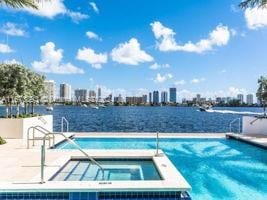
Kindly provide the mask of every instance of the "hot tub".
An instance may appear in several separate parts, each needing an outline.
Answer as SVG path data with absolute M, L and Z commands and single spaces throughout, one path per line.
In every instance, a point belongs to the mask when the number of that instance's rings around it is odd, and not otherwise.
M 163 180 L 158 171 L 152 159 L 101 159 L 95 160 L 100 164 L 103 169 L 103 171 L 96 165 L 89 160 L 85 159 L 72 159 L 66 163 L 49 181 L 132 181 L 159 180 Z M 104 171 L 104 176 L 102 175 Z

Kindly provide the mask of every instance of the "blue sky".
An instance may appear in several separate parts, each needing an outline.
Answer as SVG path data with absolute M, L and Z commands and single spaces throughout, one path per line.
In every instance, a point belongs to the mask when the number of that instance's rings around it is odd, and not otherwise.
M 145 93 L 156 89 L 164 90 L 172 86 L 177 87 L 179 97 L 191 97 L 198 93 L 211 97 L 220 96 L 234 96 L 238 93 L 254 93 L 257 87 L 257 78 L 261 75 L 266 75 L 267 69 L 267 61 L 266 57 L 267 45 L 267 9 L 256 9 L 240 10 L 237 6 L 240 1 L 188 0 L 152 0 L 142 1 L 118 0 L 72 1 L 55 0 L 42 3 L 40 7 L 40 11 L 24 10 L 15 11 L 8 8 L 2 8 L 0 14 L 0 61 L 5 62 L 21 62 L 27 66 L 46 75 L 47 79 L 54 79 L 57 84 L 64 82 L 71 84 L 73 88 L 93 88 L 99 85 L 103 88 L 104 92 L 122 93 L 130 95 Z

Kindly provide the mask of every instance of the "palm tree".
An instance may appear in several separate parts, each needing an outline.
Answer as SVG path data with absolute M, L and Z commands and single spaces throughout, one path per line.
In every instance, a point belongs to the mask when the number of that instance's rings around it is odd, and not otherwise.
M 255 7 L 267 7 L 267 0 L 245 0 L 243 1 L 238 5 L 242 8 Z
M 36 3 L 37 2 L 40 0 L 0 0 L 0 5 L 5 4 L 7 6 L 15 8 L 22 8 L 27 7 L 35 9 L 38 9 L 38 7 Z
M 259 87 L 258 88 L 256 95 L 264 109 L 264 116 L 266 116 L 266 111 L 265 113 L 266 109 L 267 95 L 267 78 L 263 76 L 261 76 L 258 80 Z

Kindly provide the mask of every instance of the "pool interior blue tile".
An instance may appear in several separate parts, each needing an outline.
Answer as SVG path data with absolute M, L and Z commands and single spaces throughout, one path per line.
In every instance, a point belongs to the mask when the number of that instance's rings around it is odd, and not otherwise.
M 72 193 L 66 192 L 58 192 L 60 193 L 54 192 L 43 192 L 33 193 L 35 192 L 25 193 L 20 192 L 16 193 L 0 193 L 0 200 L 135 200 L 187 200 L 191 200 L 190 196 L 185 192 L 70 192 Z

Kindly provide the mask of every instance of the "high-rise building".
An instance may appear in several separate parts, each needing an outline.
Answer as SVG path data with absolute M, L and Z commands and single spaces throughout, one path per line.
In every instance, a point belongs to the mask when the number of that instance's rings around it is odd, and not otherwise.
M 152 101 L 152 94 L 153 93 L 149 92 L 149 102 L 151 105 Z
M 89 90 L 89 101 L 91 102 L 95 102 L 96 100 L 96 92 L 93 90 Z
M 249 105 L 253 105 L 253 94 L 248 94 L 246 97 L 246 103 Z
M 167 97 L 168 99 L 168 95 L 167 91 L 162 91 L 161 94 L 161 103 L 162 103 L 166 104 L 168 101 Z
M 60 100 L 64 102 L 66 101 L 70 101 L 71 99 L 71 86 L 69 84 L 63 83 L 61 84 L 60 85 Z
M 45 93 L 43 97 L 43 100 L 46 102 L 50 103 L 54 101 L 55 99 L 55 82 L 52 80 L 46 80 L 44 81 Z
M 98 93 L 98 101 L 102 100 L 101 99 L 101 88 L 99 86 L 98 91 L 97 95 Z
M 169 101 L 172 103 L 176 103 L 177 102 L 176 95 L 176 88 L 170 88 L 169 90 L 170 96 Z
M 126 97 L 126 103 L 130 105 L 138 105 L 143 103 L 142 100 L 143 102 L 143 97 L 136 97 L 132 96 L 134 97 Z
M 115 97 L 114 98 L 114 103 L 119 103 L 117 104 L 123 103 L 123 99 L 120 93 L 119 96 Z
M 244 102 L 244 95 L 243 94 L 239 94 L 238 93 L 237 98 L 242 105 Z
M 153 91 L 153 104 L 158 104 L 159 102 L 159 91 Z
M 142 100 L 143 104 L 147 104 L 147 95 L 142 95 Z
M 74 91 L 75 99 L 77 102 L 86 102 L 87 100 L 87 90 L 85 89 L 77 89 Z
M 196 102 L 200 102 L 201 100 L 201 96 L 202 95 L 198 94 L 196 96 Z

